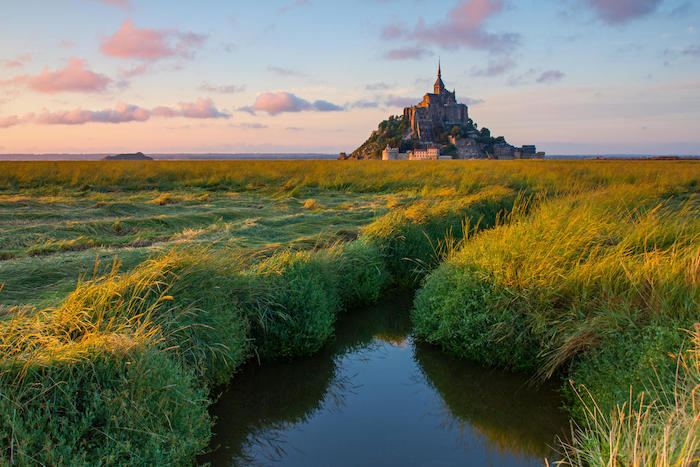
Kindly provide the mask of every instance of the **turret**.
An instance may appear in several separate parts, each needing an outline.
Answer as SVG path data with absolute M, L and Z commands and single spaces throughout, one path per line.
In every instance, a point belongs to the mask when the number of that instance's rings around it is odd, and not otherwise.
M 441 65 L 439 60 L 438 74 L 437 79 L 434 85 L 434 94 L 442 94 L 445 90 L 445 86 L 441 78 Z

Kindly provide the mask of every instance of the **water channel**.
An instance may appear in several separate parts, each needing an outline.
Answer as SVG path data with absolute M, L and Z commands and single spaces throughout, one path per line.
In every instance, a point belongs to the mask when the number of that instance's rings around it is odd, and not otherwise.
M 526 376 L 483 367 L 453 358 L 434 347 L 413 341 L 409 317 L 410 297 L 392 298 L 382 305 L 346 313 L 338 320 L 335 340 L 316 356 L 290 362 L 254 363 L 248 364 L 210 409 L 217 420 L 211 453 L 200 460 L 215 465 L 291 465 L 295 466 L 376 465 L 425 466 L 476 465 L 510 466 L 543 465 L 545 459 L 557 459 L 553 448 L 556 437 L 565 435 L 568 429 L 567 415 L 560 409 L 562 402 L 553 385 L 533 387 Z

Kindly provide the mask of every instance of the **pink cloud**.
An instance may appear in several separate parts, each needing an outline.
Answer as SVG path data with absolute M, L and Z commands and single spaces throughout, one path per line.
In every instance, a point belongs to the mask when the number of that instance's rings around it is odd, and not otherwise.
M 556 70 L 551 70 L 543 72 L 537 79 L 536 83 L 551 83 L 562 80 L 564 77 L 564 73 L 560 71 Z
M 144 122 L 149 120 L 153 117 L 168 118 L 174 118 L 178 117 L 202 119 L 217 118 L 229 118 L 229 115 L 219 111 L 210 99 L 199 99 L 193 103 L 179 103 L 179 109 L 164 106 L 160 106 L 153 109 L 148 109 L 119 102 L 114 109 L 96 110 L 98 111 L 79 109 L 45 112 L 38 115 L 28 114 L 20 118 L 16 116 L 0 117 L 0 128 L 5 128 L 23 123 L 31 123 L 45 125 L 80 125 L 88 123 L 106 123 L 117 124 L 131 122 Z
M 45 112 L 33 119 L 34 123 L 50 125 L 62 124 L 63 125 L 78 125 L 91 122 L 110 123 L 114 124 L 135 121 L 147 121 L 151 116 L 151 112 L 138 106 L 119 103 L 114 109 L 95 111 L 84 110 L 80 108 L 67 111 L 49 112 Z
M 660 0 L 586 0 L 589 4 L 596 12 L 599 17 L 604 21 L 610 23 L 621 23 L 653 12 L 660 3 Z
M 15 115 L 11 115 L 13 116 L 4 117 L 0 117 L 0 128 L 6 128 L 20 124 L 22 120 Z
M 391 95 L 389 95 L 386 100 L 386 105 L 391 108 L 402 108 L 410 106 L 415 105 L 420 102 L 421 99 L 417 98 L 406 97 Z
M 230 94 L 243 92 L 245 89 L 245 85 L 236 86 L 238 85 L 229 85 L 213 86 L 207 83 L 203 83 L 199 89 L 205 92 L 211 93 L 215 93 Z
M 23 66 L 23 65 L 31 60 L 31 55 L 27 54 L 26 54 L 13 59 L 11 59 L 3 60 L 4 66 L 8 68 L 14 68 Z
M 46 67 L 39 75 L 33 76 L 28 75 L 18 76 L 9 80 L 0 82 L 0 85 L 14 84 L 16 85 L 25 84 L 34 91 L 51 94 L 61 92 L 102 92 L 113 81 L 105 75 L 96 73 L 85 68 L 85 60 L 71 57 L 68 64 L 65 68 L 51 71 Z
M 195 103 L 179 103 L 180 109 L 180 115 L 189 118 L 205 119 L 210 118 L 228 118 L 228 115 L 219 111 L 215 106 L 212 100 L 199 98 Z
M 280 113 L 287 112 L 316 111 L 325 112 L 343 110 L 342 107 L 324 100 L 317 100 L 312 103 L 304 99 L 300 98 L 289 92 L 266 92 L 258 95 L 253 106 L 240 109 L 240 110 L 252 112 L 261 111 L 266 112 L 270 115 L 276 115 Z
M 130 4 L 128 0 L 95 0 L 103 4 L 116 6 L 124 8 L 129 8 Z
M 501 52 L 508 51 L 517 45 L 520 36 L 513 33 L 490 33 L 485 30 L 485 24 L 489 18 L 503 10 L 503 0 L 464 0 L 457 3 L 447 14 L 445 20 L 432 24 L 427 24 L 422 17 L 413 29 L 400 25 L 395 24 L 385 27 L 381 36 L 386 39 L 410 38 L 415 39 L 425 44 L 435 44 L 445 48 L 452 49 L 463 47 Z
M 169 107 L 163 106 L 158 106 L 152 110 L 153 117 L 154 116 L 168 118 L 173 118 L 178 116 L 178 112 L 174 109 Z
M 104 54 L 114 57 L 130 59 L 155 60 L 171 57 L 190 58 L 194 53 L 195 49 L 200 48 L 206 36 L 188 32 L 181 32 L 174 30 L 141 29 L 133 26 L 131 19 L 127 19 L 122 24 L 119 30 L 109 37 L 102 41 L 100 49 Z
M 127 70 L 122 70 L 122 73 L 124 77 L 130 78 L 144 74 L 149 68 L 149 64 L 147 63 L 142 63 L 142 64 Z
M 433 55 L 433 53 L 427 49 L 416 47 L 406 47 L 408 48 L 403 48 L 391 50 L 384 55 L 384 58 L 391 60 L 398 60 L 419 59 L 424 57 Z

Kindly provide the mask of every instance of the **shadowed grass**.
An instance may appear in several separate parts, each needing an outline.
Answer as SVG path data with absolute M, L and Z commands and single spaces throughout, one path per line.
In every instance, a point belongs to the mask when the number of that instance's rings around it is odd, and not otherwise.
M 603 411 L 584 387 L 576 392 L 584 409 L 584 419 L 581 427 L 574 430 L 571 441 L 563 443 L 564 458 L 560 465 L 616 466 L 677 465 L 697 465 L 700 461 L 700 405 L 697 400 L 700 389 L 700 324 L 696 324 L 692 334 L 691 348 L 679 354 L 676 378 L 673 385 L 651 385 L 648 393 L 643 392 L 635 399 L 631 394 L 629 401 L 618 405 L 612 412 Z

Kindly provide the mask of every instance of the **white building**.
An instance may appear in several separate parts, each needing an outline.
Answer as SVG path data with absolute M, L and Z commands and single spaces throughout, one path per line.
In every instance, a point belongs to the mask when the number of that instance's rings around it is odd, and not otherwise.
M 440 152 L 439 148 L 435 147 L 431 147 L 426 149 L 415 149 L 410 153 L 410 160 L 437 160 L 440 156 Z
M 392 148 L 388 145 L 382 152 L 382 160 L 409 160 L 409 153 L 400 153 L 398 148 Z

